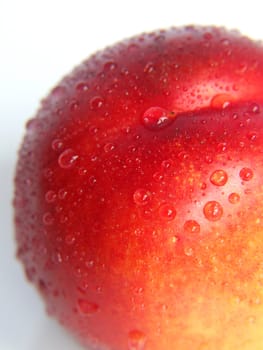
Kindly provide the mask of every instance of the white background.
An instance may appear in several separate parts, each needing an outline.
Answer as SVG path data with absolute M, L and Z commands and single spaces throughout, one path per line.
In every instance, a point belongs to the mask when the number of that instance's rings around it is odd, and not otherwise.
M 17 151 L 23 135 L 25 121 L 33 115 L 40 101 L 61 77 L 93 52 L 122 39 L 142 32 L 175 25 L 192 24 L 208 24 L 223 25 L 233 29 L 238 29 L 245 34 L 256 39 L 263 39 L 263 32 L 261 2 L 251 0 L 242 2 L 227 0 L 179 0 L 155 0 L 137 0 L 127 1 L 105 0 L 0 0 L 0 350 L 78 350 L 82 349 L 55 322 L 46 316 L 42 303 L 34 289 L 25 281 L 21 267 L 15 259 L 15 246 L 13 235 L 11 198 L 13 191 L 13 177 Z

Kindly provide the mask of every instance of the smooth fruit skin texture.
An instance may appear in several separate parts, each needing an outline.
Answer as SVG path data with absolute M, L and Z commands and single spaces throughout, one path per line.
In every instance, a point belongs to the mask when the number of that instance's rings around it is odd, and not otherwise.
M 96 54 L 79 66 L 58 85 L 43 102 L 37 116 L 28 122 L 26 134 L 20 151 L 16 174 L 15 213 L 18 258 L 23 262 L 28 279 L 36 285 L 44 298 L 49 314 L 53 315 L 91 349 L 126 350 L 263 350 L 263 344 L 263 118 L 263 46 L 233 31 L 210 27 L 185 27 L 142 35 L 125 41 Z

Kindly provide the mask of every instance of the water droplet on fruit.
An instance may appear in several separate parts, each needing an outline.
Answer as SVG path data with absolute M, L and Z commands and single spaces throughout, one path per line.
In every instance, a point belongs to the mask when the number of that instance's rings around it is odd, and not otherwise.
M 226 108 L 230 105 L 231 97 L 230 95 L 226 94 L 216 94 L 211 100 L 210 104 L 212 108 L 221 108 L 225 109 Z
M 204 190 L 208 187 L 207 186 L 205 182 L 201 182 L 203 183 L 200 183 L 200 189 Z
M 94 177 L 93 175 L 89 177 L 89 183 L 92 187 L 93 186 L 96 184 L 97 180 L 95 177 L 95 175 Z
M 56 201 L 57 196 L 55 192 L 51 190 L 47 192 L 46 191 L 45 198 L 46 202 L 48 203 L 52 203 Z
M 164 178 L 163 174 L 160 172 L 155 172 L 153 175 L 153 179 L 158 182 L 161 182 Z
M 104 101 L 102 97 L 98 96 L 93 97 L 90 101 L 90 107 L 92 110 L 96 110 L 100 109 L 103 105 Z
M 137 205 L 141 206 L 145 205 L 150 201 L 151 193 L 148 191 L 144 189 L 138 189 L 134 192 L 133 197 L 134 201 Z
M 65 199 L 68 193 L 67 190 L 66 190 L 62 188 L 62 190 L 61 188 L 58 192 L 58 195 L 59 199 L 63 200 L 64 199 Z
M 112 61 L 109 61 L 105 63 L 104 66 L 104 70 L 107 71 L 112 71 L 116 69 L 117 68 L 117 64 L 116 63 Z
M 106 153 L 108 153 L 114 150 L 115 149 L 115 145 L 111 143 L 106 143 L 108 144 L 105 144 L 103 148 Z
M 253 173 L 252 169 L 245 167 L 241 169 L 239 173 L 240 178 L 244 181 L 250 181 L 253 177 L 254 174 Z
M 225 185 L 228 179 L 228 177 L 227 173 L 223 170 L 216 170 L 211 174 L 210 179 L 211 183 L 217 186 L 221 186 Z
M 131 350 L 143 350 L 145 346 L 146 341 L 146 337 L 144 333 L 138 330 L 133 330 L 129 332 L 128 337 L 128 349 Z
M 185 220 L 184 226 L 184 230 L 185 232 L 193 234 L 201 232 L 200 231 L 200 226 L 198 222 L 194 220 L 187 220 L 186 222 Z
M 193 254 L 193 249 L 190 247 L 185 247 L 184 250 L 185 255 L 190 256 L 194 255 Z
M 52 169 L 48 168 L 46 168 L 43 170 L 43 174 L 45 178 L 50 179 L 52 177 L 53 173 Z
M 78 83 L 76 86 L 76 90 L 80 92 L 84 92 L 88 91 L 89 88 L 88 85 L 82 82 Z
M 53 259 L 53 261 L 60 264 L 64 261 L 63 260 L 61 253 L 58 251 L 54 254 Z
M 218 152 L 222 153 L 220 152 L 226 152 L 227 148 L 227 144 L 224 142 L 220 142 L 222 143 L 218 143 L 217 148 Z
M 232 204 L 236 204 L 240 201 L 240 197 L 238 193 L 231 193 L 228 197 L 229 202 Z
M 251 141 L 255 141 L 256 140 L 258 135 L 257 136 L 257 132 L 253 131 L 252 131 L 247 134 L 247 138 Z
M 54 222 L 54 218 L 50 212 L 46 212 L 46 214 L 45 212 L 42 218 L 43 223 L 47 226 L 51 226 Z
M 88 170 L 86 168 L 80 167 L 78 170 L 79 175 L 83 176 L 87 174 L 88 172 Z
M 174 117 L 175 117 L 174 113 L 170 112 L 169 112 L 163 108 L 159 107 L 151 107 L 144 112 L 142 116 L 142 123 L 148 130 L 155 131 L 161 130 L 167 127 L 172 124 L 175 119 Z
M 62 153 L 61 153 L 58 159 L 58 163 L 61 168 L 66 169 L 71 168 L 74 164 L 77 159 L 78 159 L 78 155 L 71 149 L 67 149 Z
M 172 167 L 173 163 L 174 162 L 170 159 L 166 159 L 168 160 L 163 160 L 161 164 L 162 168 L 165 170 L 166 170 Z
M 78 302 L 78 307 L 82 314 L 83 313 L 85 315 L 91 315 L 96 313 L 97 311 L 98 313 L 99 308 L 98 304 L 82 299 L 79 299 Z
M 203 209 L 204 214 L 206 218 L 210 221 L 216 221 L 220 220 L 223 214 L 223 209 L 221 205 L 216 201 L 210 201 L 206 203 Z
M 95 263 L 94 260 L 89 260 L 85 262 L 85 266 L 89 268 L 89 269 L 93 268 Z
M 27 186 L 31 186 L 32 184 L 32 180 L 30 178 L 26 178 L 24 181 L 24 184 Z
M 91 135 L 96 135 L 99 131 L 99 130 L 96 126 L 92 125 L 93 126 L 90 126 L 88 130 Z
M 62 150 L 64 146 L 63 142 L 61 141 L 63 140 L 58 139 L 54 139 L 52 142 L 51 146 L 54 151 L 58 151 L 57 152 Z
M 167 221 L 170 221 L 174 219 L 176 215 L 176 211 L 173 205 L 169 204 L 162 204 L 159 209 L 159 214 L 161 218 Z
M 171 242 L 174 244 L 176 244 L 179 240 L 180 239 L 176 236 L 172 236 L 171 238 Z
M 65 237 L 65 243 L 68 245 L 73 245 L 75 243 L 76 239 L 76 237 L 72 234 L 67 234 Z
M 250 111 L 255 114 L 261 113 L 260 112 L 260 106 L 258 104 L 254 103 L 249 106 L 249 111 Z
M 154 64 L 152 62 L 148 62 L 145 66 L 144 68 L 144 72 L 148 74 L 152 73 L 153 72 L 155 68 L 154 69 Z
M 221 44 L 224 46 L 229 46 L 230 44 L 230 43 L 229 39 L 224 38 L 220 40 Z
M 77 101 L 73 101 L 70 105 L 70 111 L 72 112 L 76 112 L 80 107 L 79 102 Z
M 206 163 L 211 164 L 213 161 L 213 157 L 210 155 L 205 155 L 205 158 L 204 159 Z

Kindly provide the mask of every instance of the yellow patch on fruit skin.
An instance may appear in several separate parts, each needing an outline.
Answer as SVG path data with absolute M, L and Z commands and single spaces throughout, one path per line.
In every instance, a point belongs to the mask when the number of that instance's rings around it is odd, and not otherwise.
M 262 237 L 263 229 L 259 223 L 261 209 L 258 205 L 255 210 L 246 212 L 246 220 L 241 216 L 236 218 L 232 226 L 225 227 L 216 234 L 218 226 L 206 233 L 202 232 L 202 240 L 195 240 L 191 257 L 184 254 L 182 243 L 179 238 L 174 246 L 175 252 L 172 257 L 167 255 L 159 256 L 159 260 L 155 262 L 149 257 L 146 274 L 151 277 L 147 280 L 147 275 L 142 279 L 144 286 L 144 292 L 143 296 L 145 309 L 143 326 L 150 336 L 144 350 L 174 349 L 174 344 L 181 350 L 199 349 L 216 350 L 262 350 L 263 346 L 263 288 L 263 242 Z M 160 313 L 160 305 L 166 305 Z M 257 196 L 257 200 L 261 201 L 262 196 Z M 157 323 L 159 329 L 157 333 Z
M 153 306 L 147 309 L 146 316 L 148 320 L 146 324 L 149 328 L 150 337 L 145 350 L 173 349 L 174 344 L 182 350 L 198 349 L 219 350 L 233 350 L 237 349 L 252 350 L 262 350 L 263 340 L 262 328 L 263 326 L 263 308 L 262 304 L 256 304 L 252 305 L 247 299 L 241 299 L 232 295 L 228 291 L 222 292 L 212 285 L 202 290 L 198 284 L 183 291 L 185 295 L 179 294 L 178 284 L 174 284 L 167 286 L 160 284 L 160 287 L 166 289 L 163 297 L 179 303 L 178 307 L 169 303 L 165 310 L 160 314 L 158 306 L 161 302 L 156 295 L 149 293 L 148 296 L 151 300 Z M 160 329 L 159 334 L 153 332 L 156 324 L 159 324 Z M 248 294 L 253 293 L 253 285 L 247 288 Z M 198 296 L 200 292 L 202 296 Z

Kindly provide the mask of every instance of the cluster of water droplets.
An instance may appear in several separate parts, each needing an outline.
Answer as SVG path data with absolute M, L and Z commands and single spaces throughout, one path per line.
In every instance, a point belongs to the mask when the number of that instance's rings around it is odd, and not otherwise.
M 209 200 L 202 207 L 203 214 L 206 219 L 211 222 L 219 221 L 224 216 L 224 211 L 223 204 L 216 200 Z M 166 221 L 173 221 L 177 217 L 177 213 L 181 211 L 176 208 L 176 204 L 167 202 L 159 204 L 158 217 Z M 143 188 L 135 189 L 133 196 L 134 203 L 139 207 L 147 207 L 150 205 L 154 195 L 151 191 Z M 228 183 L 229 179 L 228 173 L 222 169 L 216 169 L 209 175 L 209 180 L 212 185 L 219 188 L 224 186 Z M 187 219 L 183 225 L 183 229 L 186 233 L 193 234 L 199 234 L 201 230 L 201 227 L 198 221 L 193 219 Z M 246 167 L 240 169 L 238 174 L 241 181 L 247 182 L 253 179 L 253 169 Z M 240 203 L 240 194 L 234 192 L 229 193 L 227 198 L 229 203 L 234 205 Z M 157 172 L 153 174 L 153 178 L 158 182 L 163 181 L 165 175 L 161 172 Z M 161 163 L 163 168 L 169 168 L 173 165 L 173 160 L 165 160 Z M 200 188 L 205 190 L 207 186 L 204 182 Z
M 175 114 L 174 112 L 170 112 L 167 110 L 163 108 L 159 107 L 149 107 L 143 114 L 141 120 L 144 127 L 149 130 L 153 131 L 157 131 L 165 129 L 173 123 L 175 119 Z

